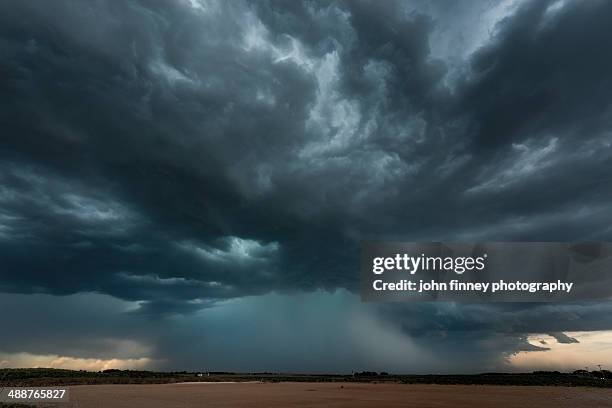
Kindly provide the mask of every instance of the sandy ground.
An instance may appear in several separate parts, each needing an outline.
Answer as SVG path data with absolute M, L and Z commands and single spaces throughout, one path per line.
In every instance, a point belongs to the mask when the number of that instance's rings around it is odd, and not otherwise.
M 70 403 L 56 406 L 61 407 L 98 408 L 117 407 L 133 408 L 250 407 L 286 408 L 291 407 L 385 408 L 396 407 L 522 407 L 556 407 L 612 407 L 612 389 L 553 387 L 544 387 L 437 385 L 426 385 L 330 383 L 185 383 L 180 384 L 146 385 L 108 385 L 76 386 L 70 388 Z

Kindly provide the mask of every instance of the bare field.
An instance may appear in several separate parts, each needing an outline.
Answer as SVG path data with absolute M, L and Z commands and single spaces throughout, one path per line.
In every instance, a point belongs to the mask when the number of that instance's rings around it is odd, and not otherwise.
M 283 382 L 277 383 L 190 383 L 131 385 L 87 385 L 70 387 L 70 403 L 61 405 L 65 407 L 92 408 L 105 407 L 131 408 L 251 407 L 255 408 L 322 407 L 353 408 L 430 407 L 522 407 L 612 407 L 612 389 L 572 387 L 458 385 L 388 384 L 364 383 L 300 383 Z

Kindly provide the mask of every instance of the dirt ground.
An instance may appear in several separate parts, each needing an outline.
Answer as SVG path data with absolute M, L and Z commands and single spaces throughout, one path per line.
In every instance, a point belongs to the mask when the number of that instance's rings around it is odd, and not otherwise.
M 438 385 L 419 385 L 356 383 L 185 383 L 179 384 L 144 385 L 108 385 L 76 386 L 70 388 L 70 402 L 60 407 L 97 408 L 115 407 L 120 408 L 186 408 L 197 407 L 208 408 L 225 407 L 282 408 L 295 407 L 380 408 L 403 407 L 494 407 L 498 408 L 513 407 L 529 408 L 562 407 L 612 407 L 612 389 L 524 386 Z

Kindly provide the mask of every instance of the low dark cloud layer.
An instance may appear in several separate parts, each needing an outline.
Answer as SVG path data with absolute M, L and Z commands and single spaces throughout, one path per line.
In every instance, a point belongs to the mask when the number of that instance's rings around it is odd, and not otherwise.
M 202 2 L 195 0 L 170 2 L 58 1 L 52 5 L 26 1 L 0 4 L 0 87 L 5 103 L 1 111 L 0 166 L 0 289 L 3 293 L 65 295 L 96 293 L 135 303 L 125 314 L 136 321 L 195 317 L 201 310 L 244 296 L 357 289 L 358 242 L 363 239 L 446 240 L 610 240 L 612 87 L 609 25 L 612 4 L 607 2 L 547 1 L 502 3 L 494 8 L 486 3 L 372 2 Z M 376 308 L 376 316 L 399 325 L 405 334 L 431 341 L 440 333 L 444 350 L 465 349 L 466 361 L 487 349 L 478 364 L 485 366 L 505 352 L 530 348 L 524 337 L 531 332 L 549 333 L 560 342 L 572 341 L 562 331 L 612 329 L 605 304 L 553 306 L 412 305 Z M 154 346 L 167 355 L 179 340 Z M 17 352 L 10 339 L 2 340 L 1 350 Z M 176 357 L 177 368 L 190 360 Z M 33 343 L 21 351 L 37 352 Z

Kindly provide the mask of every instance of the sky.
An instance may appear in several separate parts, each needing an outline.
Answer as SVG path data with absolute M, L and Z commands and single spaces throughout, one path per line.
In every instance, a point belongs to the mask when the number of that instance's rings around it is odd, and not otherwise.
M 2 95 L 0 157 L 0 367 L 39 366 L 97 370 L 108 368 L 211 371 L 348 372 L 366 370 L 406 373 L 565 370 L 612 363 L 612 303 L 603 301 L 566 304 L 362 303 L 359 294 L 359 243 L 364 240 L 441 241 L 603 241 L 612 239 L 612 67 L 611 2 L 603 1 L 256 1 L 57 1 L 53 3 L 30 1 L 0 2 L 0 91 Z

